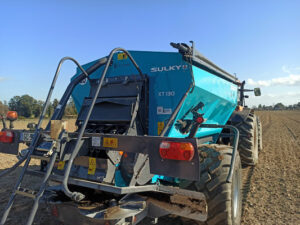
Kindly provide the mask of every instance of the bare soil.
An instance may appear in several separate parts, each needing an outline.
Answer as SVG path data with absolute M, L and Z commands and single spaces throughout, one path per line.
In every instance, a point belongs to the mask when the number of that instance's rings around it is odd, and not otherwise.
M 245 171 L 246 183 L 244 189 L 244 197 L 243 224 L 300 224 L 300 111 L 288 112 L 290 111 L 278 111 L 274 112 L 257 112 L 262 121 L 263 131 L 263 149 L 259 156 L 259 164 L 255 167 L 249 168 Z
M 271 224 L 300 224 L 300 111 L 263 111 L 255 113 L 261 118 L 263 129 L 263 145 L 264 147 L 259 156 L 259 164 L 255 167 L 243 168 L 243 211 L 242 224 L 248 225 Z M 18 224 L 18 225 L 25 224 L 26 220 L 31 204 L 31 200 L 23 197 L 17 197 L 16 201 L 9 218 L 7 224 L 13 225 Z M 22 168 L 18 168 L 15 172 L 4 178 L 0 179 L 0 215 L 2 215 L 3 210 L 7 202 L 12 188 Z M 39 210 L 35 225 L 49 225 L 59 224 L 44 209 Z M 158 225 L 163 225 L 198 224 L 191 221 L 173 216 L 170 216 L 159 219 Z M 0 153 L 0 172 L 14 164 L 17 160 L 15 156 L 9 156 Z M 37 187 L 39 178 L 30 177 L 26 177 L 25 186 Z M 147 219 L 141 223 L 142 225 L 151 224 L 151 220 Z M 38 161 L 33 161 L 30 166 L 35 167 L 39 165 Z

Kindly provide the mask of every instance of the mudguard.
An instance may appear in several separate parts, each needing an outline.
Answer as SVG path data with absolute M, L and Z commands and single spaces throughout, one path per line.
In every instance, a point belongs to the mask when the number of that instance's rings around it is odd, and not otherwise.
M 246 120 L 248 116 L 251 112 L 251 109 L 249 108 L 245 108 L 241 111 L 234 111 L 228 121 L 227 124 L 235 125 L 240 123 Z

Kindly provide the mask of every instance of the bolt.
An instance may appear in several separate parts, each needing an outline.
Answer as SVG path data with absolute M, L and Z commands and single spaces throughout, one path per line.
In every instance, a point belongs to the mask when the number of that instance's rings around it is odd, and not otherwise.
M 151 224 L 157 224 L 158 222 L 158 218 L 154 218 L 151 222 Z

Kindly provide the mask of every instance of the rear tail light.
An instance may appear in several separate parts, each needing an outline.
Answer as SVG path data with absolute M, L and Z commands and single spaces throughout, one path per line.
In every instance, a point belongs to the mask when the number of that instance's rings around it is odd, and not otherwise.
M 191 161 L 194 156 L 194 147 L 191 143 L 187 142 L 177 142 L 163 141 L 162 143 L 161 141 L 159 152 L 160 152 L 160 156 L 164 159 L 180 160 L 187 161 Z
M 0 133 L 0 142 L 5 143 L 12 143 L 13 141 L 13 139 L 14 135 L 12 131 L 3 131 L 1 132 Z

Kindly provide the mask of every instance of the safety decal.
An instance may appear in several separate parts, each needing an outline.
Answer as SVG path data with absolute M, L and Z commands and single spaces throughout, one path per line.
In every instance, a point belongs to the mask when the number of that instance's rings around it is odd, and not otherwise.
M 90 175 L 94 175 L 96 170 L 96 158 L 90 157 L 89 156 L 89 161 L 88 174 Z
M 59 161 L 57 169 L 59 170 L 63 170 L 65 165 L 65 161 Z
M 92 146 L 95 147 L 100 147 L 101 145 L 101 138 L 99 137 L 92 137 Z
M 157 125 L 157 133 L 159 136 L 164 128 L 164 122 L 158 122 Z
M 113 148 L 117 148 L 118 146 L 118 139 L 116 138 L 103 138 L 103 147 Z
M 171 115 L 172 113 L 172 109 L 170 108 L 165 108 L 162 106 L 158 106 L 157 109 L 157 114 L 160 115 Z
M 120 60 L 124 60 L 128 58 L 128 57 L 126 53 L 120 53 L 117 55 L 117 59 Z
M 230 89 L 233 91 L 236 91 L 237 89 L 237 87 L 233 85 L 230 85 Z

